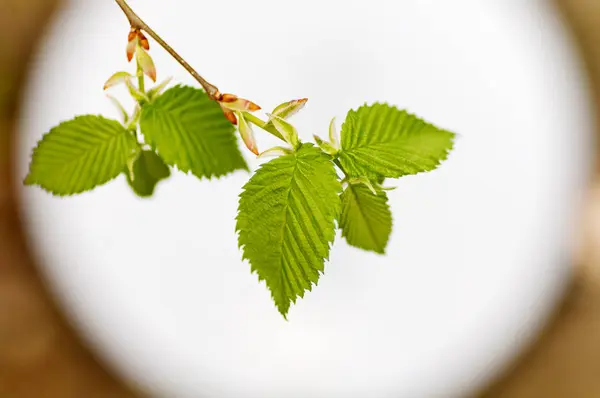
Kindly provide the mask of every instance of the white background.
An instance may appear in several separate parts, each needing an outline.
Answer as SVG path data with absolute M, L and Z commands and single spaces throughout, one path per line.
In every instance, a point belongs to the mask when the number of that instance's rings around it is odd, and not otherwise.
M 240 259 L 234 230 L 237 196 L 249 175 L 241 171 L 212 183 L 178 173 L 158 187 L 154 200 L 136 199 L 122 177 L 94 192 L 67 199 L 55 198 L 37 188 L 23 188 L 23 211 L 43 269 L 69 313 L 98 351 L 125 376 L 162 397 L 223 398 L 451 397 L 466 395 L 500 370 L 543 321 L 567 281 L 573 214 L 588 167 L 591 127 L 587 87 L 557 19 L 545 1 L 529 1 L 305 0 L 297 3 L 268 0 L 197 1 L 131 0 L 133 8 L 221 90 L 252 99 L 267 110 L 286 100 L 308 96 L 310 104 L 295 120 L 305 140 L 317 132 L 325 137 L 330 117 L 337 116 L 341 124 L 348 109 L 378 100 L 396 104 L 460 134 L 454 154 L 437 172 L 391 182 L 399 188 L 390 194 L 395 222 L 387 257 L 352 249 L 338 238 L 319 286 L 291 309 L 288 323 L 277 313 L 266 288 Z M 45 131 L 76 114 L 95 113 L 119 116 L 100 91 L 104 82 L 114 71 L 134 68 L 124 60 L 128 24 L 113 1 L 74 1 L 61 13 L 39 53 L 23 111 L 19 149 L 19 179 L 25 175 L 31 149 Z M 152 43 L 160 79 L 173 75 L 177 82 L 195 84 L 177 64 Z M 258 144 L 262 150 L 274 142 L 261 137 Z M 259 163 L 247 156 L 253 168 Z

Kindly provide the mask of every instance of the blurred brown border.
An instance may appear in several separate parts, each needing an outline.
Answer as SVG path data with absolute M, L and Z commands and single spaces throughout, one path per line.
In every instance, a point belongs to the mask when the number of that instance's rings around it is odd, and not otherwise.
M 11 190 L 10 157 L 16 109 L 29 55 L 34 51 L 35 40 L 41 34 L 58 1 L 52 0 L 0 0 L 0 398 L 30 398 L 134 397 L 133 393 L 116 380 L 81 344 L 53 304 L 36 272 L 24 243 L 23 234 L 15 209 L 15 198 Z M 577 263 L 577 276 L 571 291 L 549 327 L 536 343 L 503 378 L 480 395 L 486 398 L 600 398 L 600 248 L 595 247 L 594 242 L 600 242 L 600 188 L 591 188 L 588 208 L 582 209 L 582 244 Z M 559 0 L 560 4 L 572 26 L 584 53 L 596 93 L 600 93 L 600 0 Z

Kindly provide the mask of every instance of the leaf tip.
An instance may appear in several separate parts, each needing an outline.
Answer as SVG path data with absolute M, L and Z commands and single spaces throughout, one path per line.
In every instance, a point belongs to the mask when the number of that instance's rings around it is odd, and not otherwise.
M 23 180 L 23 185 L 27 186 L 31 186 L 36 184 L 35 179 L 33 178 L 31 173 L 29 173 Z

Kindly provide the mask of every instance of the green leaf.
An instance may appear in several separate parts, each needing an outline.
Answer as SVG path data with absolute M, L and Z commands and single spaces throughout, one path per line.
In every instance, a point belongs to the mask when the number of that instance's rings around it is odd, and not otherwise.
M 153 195 L 156 185 L 162 180 L 170 177 L 171 173 L 169 168 L 159 156 L 154 152 L 145 150 L 140 153 L 133 163 L 132 170 L 133 176 L 129 169 L 124 170 L 128 183 L 136 194 L 141 197 L 149 197 Z
M 303 144 L 296 153 L 277 158 L 262 166 L 245 186 L 240 198 L 236 229 L 239 233 L 239 244 L 243 249 L 243 258 L 249 260 L 253 272 L 257 272 L 260 280 L 265 280 L 280 313 L 285 317 L 292 302 L 296 302 L 297 297 L 303 297 L 305 291 L 312 289 L 312 284 L 317 284 L 320 274 L 324 268 L 324 260 L 329 258 L 330 244 L 334 241 L 335 229 L 334 221 L 340 212 L 339 193 L 341 189 L 331 158 L 311 144 Z
M 118 176 L 125 166 L 130 155 L 136 151 L 138 146 L 136 139 L 117 121 L 106 119 L 100 116 L 87 115 L 77 117 L 70 121 L 65 122 L 54 128 L 42 138 L 33 152 L 29 174 L 24 181 L 26 185 L 37 185 L 54 194 L 62 196 L 81 193 L 103 184 Z
M 385 192 L 378 192 L 376 196 L 363 184 L 357 185 L 349 184 L 341 196 L 342 208 L 339 224 L 342 231 L 342 235 L 350 245 L 366 250 L 373 251 L 377 253 L 384 254 L 392 229 L 392 215 L 388 202 L 388 198 Z
M 234 126 L 226 119 L 218 103 L 210 99 L 206 93 L 201 90 L 190 87 L 177 86 L 168 90 L 153 102 L 144 104 L 140 124 L 141 130 L 145 137 L 147 143 L 157 150 L 162 159 L 169 165 L 175 166 L 183 172 L 191 172 L 198 177 L 219 177 L 239 169 L 248 169 L 245 161 L 238 147 Z
M 276 130 L 280 133 L 287 143 L 291 145 L 295 149 L 299 147 L 300 141 L 298 136 L 298 132 L 296 128 L 288 122 L 282 118 L 270 114 L 270 123 L 272 123 Z
M 385 104 L 375 104 L 371 106 L 364 106 L 355 111 L 350 111 L 342 128 L 341 139 L 342 150 L 339 154 L 339 160 L 347 173 L 353 176 L 385 177 L 393 178 L 430 171 L 436 169 L 452 149 L 455 134 L 438 128 L 406 112 Z

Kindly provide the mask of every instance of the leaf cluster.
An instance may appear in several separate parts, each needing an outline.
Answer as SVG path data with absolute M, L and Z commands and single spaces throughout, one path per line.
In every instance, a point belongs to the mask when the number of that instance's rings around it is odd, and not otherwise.
M 117 103 L 123 115 L 121 122 L 94 115 L 79 116 L 56 126 L 43 136 L 33 151 L 29 172 L 24 182 L 28 185 L 36 185 L 55 195 L 64 196 L 83 193 L 109 182 L 122 174 L 134 193 L 142 197 L 151 197 L 160 182 L 170 178 L 172 167 L 200 178 L 218 178 L 237 170 L 249 170 L 239 147 L 234 122 L 247 148 L 258 155 L 252 126 L 256 126 L 284 140 L 286 145 L 265 150 L 260 156 L 277 155 L 275 159 L 263 164 L 251 177 L 240 194 L 236 228 L 243 256 L 260 279 L 264 280 L 280 313 L 286 318 L 290 306 L 318 283 L 338 229 L 351 246 L 381 254 L 385 253 L 392 230 L 392 214 L 384 181 L 434 170 L 446 159 L 453 146 L 454 133 L 436 127 L 409 113 L 387 104 L 377 103 L 348 111 L 339 137 L 333 120 L 329 127 L 328 140 L 315 136 L 316 144 L 302 142 L 290 118 L 304 107 L 306 100 L 289 101 L 276 107 L 265 122 L 251 113 L 259 109 L 255 104 L 228 94 L 216 100 L 200 89 L 178 85 L 165 90 L 168 81 L 145 91 L 144 74 L 155 79 L 156 71 L 152 61 L 138 42 L 138 75 L 134 76 L 122 71 L 109 78 L 106 88 L 125 83 L 137 104 L 131 116 Z M 132 83 L 137 76 L 139 85 Z

